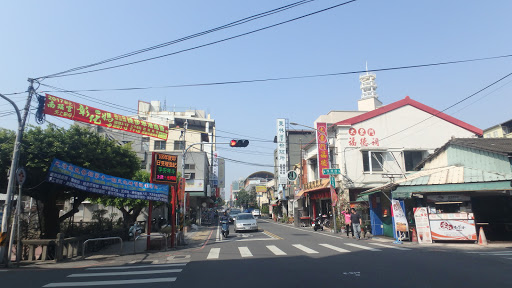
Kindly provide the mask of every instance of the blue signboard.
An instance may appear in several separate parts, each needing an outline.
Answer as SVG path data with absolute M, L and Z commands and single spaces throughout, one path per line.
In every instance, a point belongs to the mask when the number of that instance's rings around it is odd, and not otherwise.
M 84 168 L 62 161 L 58 159 L 54 159 L 50 168 L 47 178 L 47 182 L 64 185 L 88 192 L 101 194 L 103 195 L 116 197 L 167 202 L 168 196 L 169 186 L 165 185 L 141 182 L 112 176 L 101 173 Z

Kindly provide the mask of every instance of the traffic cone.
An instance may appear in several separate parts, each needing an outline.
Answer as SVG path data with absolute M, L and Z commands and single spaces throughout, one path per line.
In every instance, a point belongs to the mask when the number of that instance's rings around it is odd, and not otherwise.
M 478 244 L 480 245 L 484 245 L 484 246 L 488 245 L 487 242 L 486 237 L 484 231 L 482 227 L 480 227 L 479 234 L 479 239 Z

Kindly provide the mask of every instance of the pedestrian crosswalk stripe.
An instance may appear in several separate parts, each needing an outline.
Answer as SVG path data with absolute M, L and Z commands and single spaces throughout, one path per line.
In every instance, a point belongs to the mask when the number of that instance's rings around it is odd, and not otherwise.
M 491 254 L 508 253 L 512 253 L 512 251 L 480 251 L 476 252 L 478 251 L 475 251 L 471 252 L 465 252 L 467 253 L 471 253 L 475 254 L 473 253 L 482 254 Z
M 270 246 L 266 246 L 270 251 L 276 255 L 285 255 L 287 254 L 274 245 L 268 245 Z
M 319 244 L 319 245 L 336 251 L 341 252 L 349 252 L 351 251 L 341 248 L 331 245 L 327 244 Z
M 397 246 L 387 245 L 379 243 L 375 243 L 369 242 L 369 244 L 370 244 L 382 247 L 390 248 L 400 250 L 412 250 L 409 248 L 399 247 Z
M 304 246 L 300 244 L 294 244 L 291 246 L 293 246 L 309 254 L 320 253 L 314 250 Z
M 42 287 L 72 287 L 70 286 L 78 287 L 89 286 L 112 285 L 135 284 L 153 283 L 168 282 L 172 282 L 176 281 L 177 277 L 169 277 L 167 278 L 154 278 L 144 279 L 122 280 L 117 280 L 99 281 L 77 282 L 68 282 L 54 283 L 50 283 Z
M 169 267 L 175 267 L 184 266 L 187 264 L 185 263 L 180 263 L 178 264 L 172 264 L 146 265 L 128 266 L 124 266 L 104 267 L 96 267 L 88 268 L 85 270 L 121 270 L 130 269 L 149 268 Z
M 118 272 L 109 272 L 87 273 L 81 273 L 68 275 L 67 277 L 95 277 L 112 276 L 116 276 L 137 275 L 155 274 L 172 273 L 178 273 L 182 271 L 182 269 L 167 269 L 163 270 L 144 270 L 140 271 Z
M 361 245 L 350 243 L 344 243 L 347 245 L 355 247 L 366 250 L 373 251 L 382 251 L 379 249 L 377 249 Z
M 487 254 L 485 255 L 496 256 L 512 256 L 512 252 L 508 252 L 510 253 L 501 253 Z
M 219 257 L 220 252 L 220 248 L 212 248 L 210 251 L 208 257 L 207 255 L 207 259 L 218 259 Z
M 248 248 L 249 247 L 238 247 L 239 250 L 242 257 L 252 257 L 253 255 Z

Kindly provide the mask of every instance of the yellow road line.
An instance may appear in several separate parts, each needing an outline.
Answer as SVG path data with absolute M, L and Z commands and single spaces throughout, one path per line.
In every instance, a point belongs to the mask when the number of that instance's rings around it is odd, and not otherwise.
M 272 233 L 267 231 L 263 231 L 264 234 L 272 238 L 279 239 L 279 240 L 283 240 L 284 239 Z

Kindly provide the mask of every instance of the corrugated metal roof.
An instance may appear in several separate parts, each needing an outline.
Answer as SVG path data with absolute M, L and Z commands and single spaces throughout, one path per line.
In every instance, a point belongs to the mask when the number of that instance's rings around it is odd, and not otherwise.
M 384 185 L 364 191 L 361 195 L 366 195 L 396 186 L 410 186 L 433 185 L 453 184 L 472 183 L 488 182 L 512 180 L 512 173 L 505 174 L 485 171 L 476 168 L 472 168 L 461 166 L 448 166 L 439 168 L 424 170 L 418 172 L 407 176 L 407 178 L 398 181 L 394 183 L 388 183 Z

